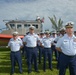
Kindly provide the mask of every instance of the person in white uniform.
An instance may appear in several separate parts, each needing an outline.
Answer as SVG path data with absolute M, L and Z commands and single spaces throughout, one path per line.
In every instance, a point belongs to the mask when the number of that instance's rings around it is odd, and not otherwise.
M 38 45 L 39 53 L 39 64 L 41 64 L 43 52 L 43 48 L 44 47 L 40 46 L 40 42 L 39 43 L 38 41 Z M 44 33 L 42 32 L 38 35 L 41 35 L 39 37 L 40 41 L 41 41 L 44 37 Z
M 26 46 L 27 60 L 28 69 L 28 73 L 31 73 L 32 71 L 31 67 L 32 65 L 32 59 L 34 62 L 34 66 L 35 72 L 39 72 L 38 69 L 37 58 L 38 54 L 37 43 L 39 39 L 38 35 L 34 33 L 35 26 L 34 28 L 34 26 L 30 26 L 29 29 L 29 34 L 24 37 L 23 41 Z
M 59 40 L 57 43 L 56 47 L 58 47 L 56 49 L 61 52 L 60 56 L 60 60 L 59 63 L 60 61 L 59 68 L 59 75 L 65 75 L 65 72 L 68 65 L 69 67 L 70 75 L 76 75 L 76 38 L 73 33 L 73 23 L 69 22 L 70 23 L 67 23 L 65 27 L 66 28 L 65 32 L 66 30 L 66 34 L 61 38 Z
M 52 39 L 51 40 L 50 35 L 48 31 L 45 32 L 46 37 L 43 38 L 41 42 L 41 46 L 43 46 L 44 47 L 43 52 L 43 59 L 44 57 L 43 62 L 43 70 L 45 73 L 46 69 L 46 61 L 48 56 L 49 68 L 51 71 L 52 69 L 52 49 L 51 51 Z
M 57 43 L 59 39 L 63 37 L 65 34 L 65 28 L 63 28 L 65 27 L 61 28 L 59 33 L 61 34 L 58 36 L 57 37 L 54 41 L 56 43 Z M 58 51 L 58 58 L 57 65 L 57 69 L 59 69 L 59 61 L 61 52 Z
M 13 32 L 12 36 L 13 34 L 13 38 L 11 38 L 8 44 L 8 48 L 9 46 L 11 50 L 10 56 L 11 62 L 11 71 L 10 75 L 13 75 L 14 74 L 15 66 L 16 62 L 18 62 L 19 68 L 20 73 L 24 72 L 22 70 L 22 59 L 20 49 L 21 48 L 23 47 L 23 44 L 21 40 L 18 36 L 18 32 Z
M 55 54 L 56 61 L 58 61 L 58 51 L 56 50 L 56 46 L 55 39 L 57 38 L 57 34 L 56 31 L 53 31 L 51 37 L 53 40 L 53 44 L 51 48 L 52 50 L 52 57 L 54 52 Z

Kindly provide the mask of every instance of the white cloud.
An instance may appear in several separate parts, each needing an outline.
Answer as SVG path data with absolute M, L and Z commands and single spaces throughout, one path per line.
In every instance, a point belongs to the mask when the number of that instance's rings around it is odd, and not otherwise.
M 29 0 L 28 2 L 24 1 L 20 3 L 21 2 L 11 2 L 13 3 L 9 2 L 11 3 L 6 3 L 6 2 L 2 4 L 0 2 L 0 26 L 1 28 L 4 27 L 4 24 L 2 20 L 7 19 L 17 19 L 15 18 L 21 19 L 25 19 L 25 20 L 29 19 L 33 19 L 34 20 L 38 14 L 41 18 L 42 17 L 44 16 L 45 18 L 44 27 L 45 29 L 49 29 L 50 28 L 51 30 L 51 23 L 49 19 L 48 20 L 48 16 L 53 17 L 53 15 L 56 15 L 58 19 L 59 18 L 63 18 L 61 19 L 65 22 L 64 23 L 70 20 L 71 22 L 71 20 L 75 22 L 75 18 L 76 10 L 75 8 L 76 6 L 75 2 L 76 4 L 76 0 L 30 0 L 32 1 Z

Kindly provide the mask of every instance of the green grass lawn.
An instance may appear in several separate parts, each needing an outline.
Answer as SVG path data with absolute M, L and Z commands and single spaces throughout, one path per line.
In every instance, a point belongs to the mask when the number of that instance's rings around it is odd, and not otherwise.
M 10 62 L 10 49 L 0 48 L 0 75 L 10 75 L 10 71 L 11 67 Z M 40 64 L 38 65 L 40 73 L 38 73 L 34 72 L 34 68 L 31 69 L 33 70 L 32 73 L 28 74 L 27 69 L 28 71 L 26 62 L 25 57 L 22 57 L 23 61 L 23 74 L 21 75 L 54 75 L 58 75 L 58 70 L 56 68 L 56 61 L 53 60 L 52 65 L 53 63 L 53 71 L 50 71 L 48 68 L 48 61 L 47 64 L 47 69 L 45 73 L 43 70 L 43 64 Z M 22 74 L 19 74 L 18 67 L 16 65 L 15 69 L 16 67 L 14 75 L 20 75 Z M 66 74 L 67 75 L 69 75 L 69 71 L 67 69 Z M 63 64 L 62 63 L 62 65 L 63 65 Z

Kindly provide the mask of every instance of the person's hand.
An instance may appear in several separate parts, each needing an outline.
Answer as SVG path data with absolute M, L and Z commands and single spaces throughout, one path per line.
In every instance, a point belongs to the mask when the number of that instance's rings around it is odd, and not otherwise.
M 8 46 L 5 47 L 8 48 Z

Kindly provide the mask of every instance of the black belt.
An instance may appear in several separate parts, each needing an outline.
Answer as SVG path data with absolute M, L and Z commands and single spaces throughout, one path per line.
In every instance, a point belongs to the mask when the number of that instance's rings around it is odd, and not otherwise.
M 72 57 L 76 56 L 76 54 L 74 55 L 67 55 L 63 53 L 62 54 L 66 55 L 64 56 Z
M 10 51 L 13 53 L 19 52 L 21 50 L 17 51 Z
M 37 48 L 35 47 L 26 47 L 29 48 Z
M 50 48 L 44 48 L 47 49 L 52 49 Z

